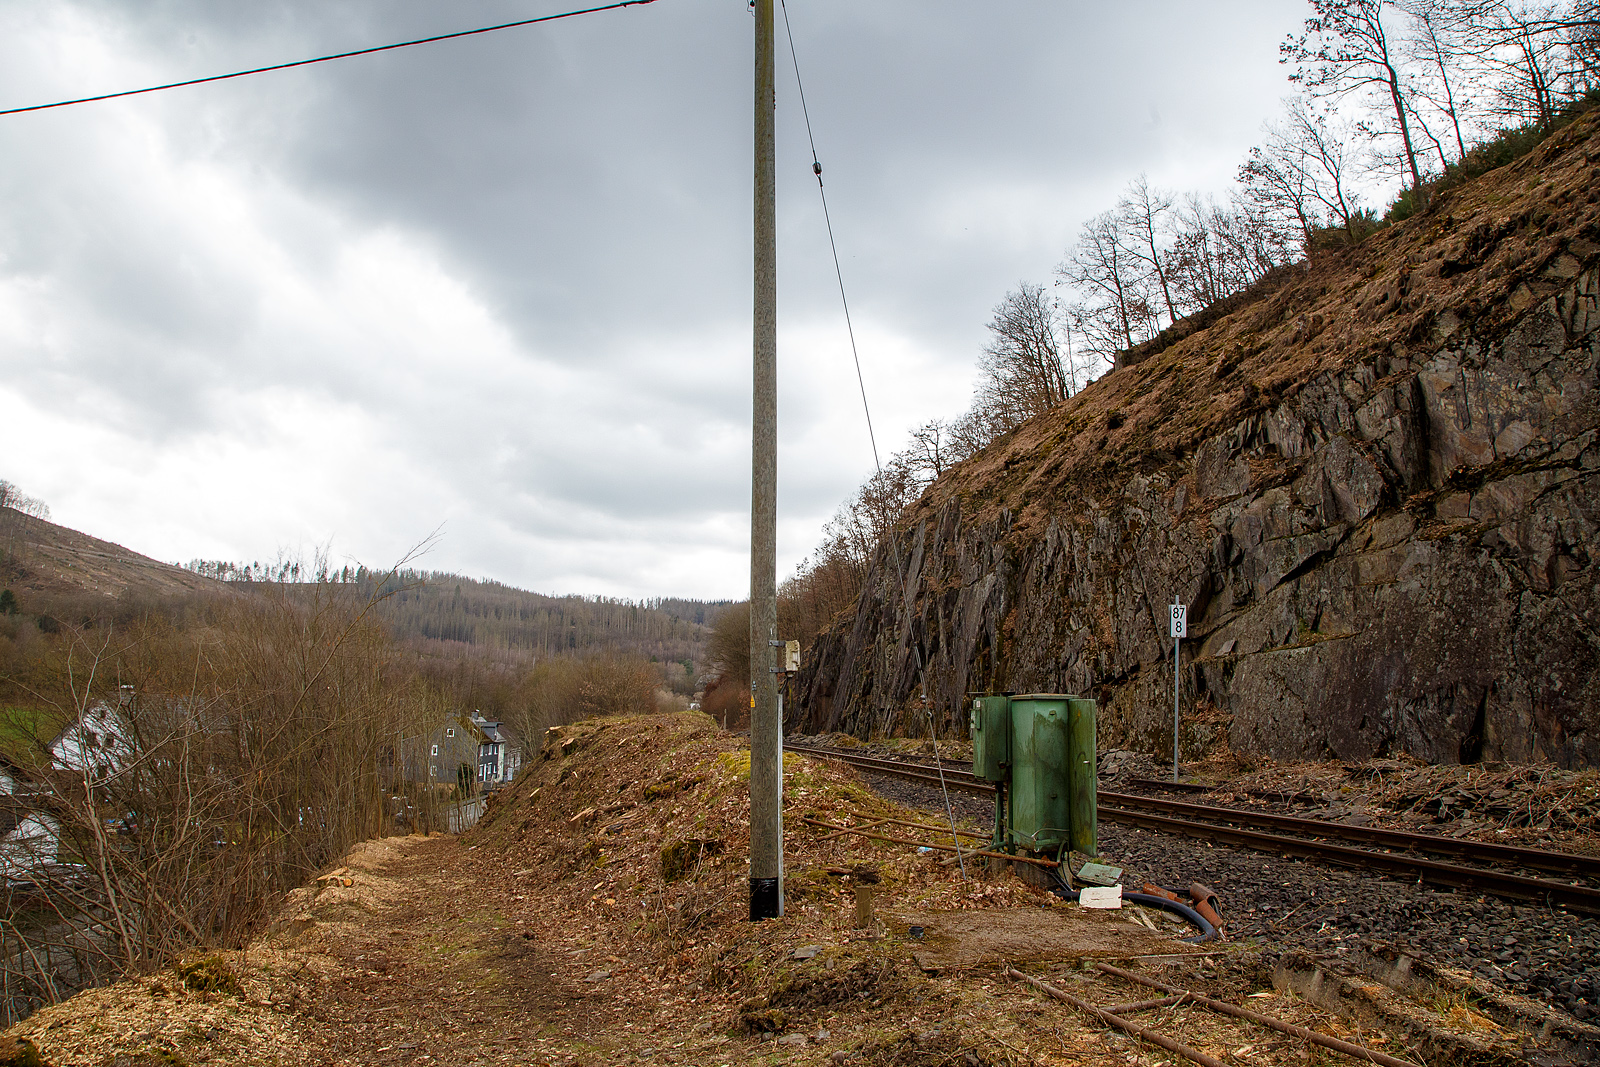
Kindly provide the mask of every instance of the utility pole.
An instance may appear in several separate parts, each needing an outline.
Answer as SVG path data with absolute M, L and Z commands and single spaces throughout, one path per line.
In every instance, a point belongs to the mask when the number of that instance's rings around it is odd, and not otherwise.
M 777 336 L 776 331 L 775 100 L 774 0 L 754 0 L 755 48 L 753 401 L 750 626 L 751 680 L 750 920 L 755 921 L 781 915 L 782 849 L 781 808 L 782 762 L 782 733 L 771 642 L 776 639 Z

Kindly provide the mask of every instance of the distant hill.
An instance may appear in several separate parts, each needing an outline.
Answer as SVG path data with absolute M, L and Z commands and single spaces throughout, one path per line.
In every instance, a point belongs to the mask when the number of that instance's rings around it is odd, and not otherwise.
M 636 653 L 665 662 L 681 662 L 692 676 L 701 672 L 710 624 L 727 603 L 670 598 L 635 601 L 595 596 L 539 594 L 493 581 L 440 572 L 403 571 L 397 574 L 350 566 L 325 579 L 371 591 L 381 582 L 387 595 L 375 609 L 396 638 L 446 654 L 474 649 L 494 651 L 497 659 L 525 660 L 596 651 Z M 23 612 L 67 617 L 97 615 L 107 603 L 148 602 L 215 593 L 246 593 L 253 587 L 308 587 L 311 570 L 300 564 L 260 566 L 197 560 L 185 567 L 161 562 L 121 546 L 7 507 L 0 507 L 0 589 L 10 589 Z
M 374 609 L 397 639 L 434 647 L 429 650 L 446 654 L 467 648 L 494 651 L 497 659 L 522 660 L 599 651 L 637 653 L 665 662 L 680 662 L 693 675 L 704 667 L 704 650 L 711 624 L 727 603 L 664 597 L 639 601 L 595 596 L 540 594 L 488 579 L 475 579 L 453 573 L 404 570 L 393 574 L 355 565 L 319 576 L 322 580 L 384 593 Z M 266 582 L 300 586 L 313 569 L 294 562 L 267 565 L 195 560 L 187 569 L 238 590 Z
M 23 605 L 42 597 L 53 601 L 78 595 L 116 599 L 131 593 L 162 597 L 221 591 L 221 583 L 177 566 L 164 563 L 118 545 L 7 507 L 0 507 L 0 586 L 10 589 Z
M 398 638 L 470 645 L 505 651 L 525 651 L 538 658 L 596 650 L 636 652 L 667 662 L 682 662 L 695 674 L 702 665 L 711 622 L 727 603 L 672 599 L 633 601 L 603 597 L 543 595 L 488 580 L 475 580 L 451 573 L 403 573 L 395 579 L 398 589 L 378 605 L 377 611 Z

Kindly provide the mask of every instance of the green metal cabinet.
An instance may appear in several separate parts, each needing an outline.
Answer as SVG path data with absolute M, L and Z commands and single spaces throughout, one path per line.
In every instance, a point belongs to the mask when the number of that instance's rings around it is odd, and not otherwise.
M 1014 845 L 1034 852 L 1056 852 L 1065 845 L 1085 856 L 1097 855 L 1096 808 L 1095 702 L 1063 694 L 1029 694 L 1009 697 L 1010 727 L 1010 754 L 1009 839 Z M 975 773 L 978 761 L 976 745 L 974 753 Z
M 1018 846 L 1037 852 L 1055 851 L 1069 841 L 1068 730 L 1068 697 L 1052 694 L 1028 694 L 1010 698 L 1012 729 L 1012 781 L 1009 817 L 1011 837 Z
M 1097 707 L 1092 699 L 1073 697 L 1068 699 L 1068 754 L 1069 820 L 1072 850 L 1090 858 L 1098 855 L 1097 840 Z

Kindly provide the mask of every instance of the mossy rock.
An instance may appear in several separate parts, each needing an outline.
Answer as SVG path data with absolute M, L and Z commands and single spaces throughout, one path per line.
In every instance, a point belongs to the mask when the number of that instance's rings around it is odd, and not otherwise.
M 681 779 L 676 774 L 665 776 L 662 780 L 645 787 L 642 794 L 645 800 L 650 801 L 670 797 L 676 794 L 687 791 L 702 783 L 705 779 L 704 775 L 696 775 Z
M 721 752 L 716 758 L 717 763 L 732 777 L 736 780 L 748 780 L 751 772 L 750 764 L 751 756 L 749 750 L 734 752 Z
M 807 867 L 793 870 L 785 874 L 784 883 L 784 896 L 787 901 L 815 900 L 831 896 L 842 884 L 834 879 L 825 868 Z
M 768 998 L 769 1005 L 790 1010 L 828 1008 L 875 999 L 889 998 L 903 991 L 908 984 L 893 961 L 884 959 L 858 960 L 846 966 L 836 966 L 831 970 L 811 968 L 787 975 L 775 984 Z
M 243 992 L 239 977 L 232 967 L 221 956 L 211 955 L 181 964 L 178 969 L 186 987 L 194 991 L 208 993 L 216 992 L 242 998 Z
M 721 854 L 725 846 L 721 840 L 691 838 L 669 844 L 662 849 L 660 855 L 660 869 L 664 881 L 671 882 L 687 877 L 696 870 L 704 858 Z
M 679 787 L 676 775 L 669 775 L 660 781 L 647 786 L 643 791 L 644 800 L 650 801 L 669 796 L 678 791 Z
M 743 1010 L 740 1016 L 740 1025 L 746 1033 L 780 1033 L 788 1024 L 788 1016 L 782 1009 L 767 1007 Z
M 0 1037 L 0 1067 L 53 1067 L 41 1055 L 36 1045 L 29 1038 Z

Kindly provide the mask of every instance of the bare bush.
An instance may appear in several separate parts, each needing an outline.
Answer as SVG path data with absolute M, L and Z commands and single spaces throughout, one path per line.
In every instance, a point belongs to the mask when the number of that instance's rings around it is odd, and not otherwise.
M 77 961 L 74 976 L 91 982 L 108 973 L 151 967 L 196 944 L 240 944 L 281 894 L 344 855 L 355 842 L 385 831 L 389 796 L 402 787 L 397 751 L 402 737 L 419 732 L 427 707 L 407 661 L 369 617 L 370 606 L 331 587 L 292 596 L 283 590 L 217 602 L 204 625 L 182 626 L 157 618 L 129 627 L 72 630 L 55 664 L 55 686 L 35 695 L 72 723 L 52 747 L 50 763 L 21 771 L 31 805 L 54 826 L 53 855 L 39 856 L 25 878 L 10 871 L 11 892 L 27 894 L 29 920 L 8 929 L 15 940 L 0 992 L 9 1012 L 53 995 L 63 953 Z

